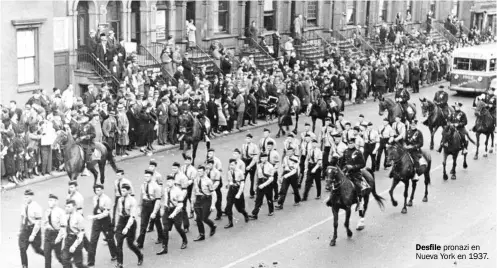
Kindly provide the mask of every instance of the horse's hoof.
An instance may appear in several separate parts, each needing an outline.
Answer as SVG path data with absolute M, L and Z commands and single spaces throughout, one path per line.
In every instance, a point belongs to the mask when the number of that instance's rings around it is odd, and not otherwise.
M 336 246 L 336 241 L 332 240 L 331 242 L 330 240 L 330 246 Z
M 482 155 L 484 156 L 482 157 L 487 157 L 489 155 L 486 153 Z
M 448 175 L 447 174 L 443 174 L 443 180 L 446 180 L 444 181 L 448 180 Z
M 349 238 L 353 236 L 353 232 L 349 230 L 347 230 L 347 235 Z
M 411 199 L 409 202 L 408 200 L 407 206 L 412 207 L 413 205 L 413 203 Z
M 428 202 L 428 198 L 425 196 L 422 200 L 422 202 Z
M 432 144 L 430 147 L 430 150 L 433 150 L 434 148 L 434 146 Z
M 452 180 L 456 180 L 456 175 L 454 174 L 452 174 L 451 178 Z
M 493 149 L 490 149 L 489 152 L 491 155 L 493 153 Z
M 398 202 L 393 200 L 392 203 L 392 204 L 395 208 L 398 204 Z
M 366 227 L 362 225 L 361 226 L 357 226 L 356 230 L 360 231 L 364 229 Z
M 463 168 L 466 169 L 467 169 L 468 166 L 467 163 L 463 163 Z
M 473 159 L 476 160 L 478 160 L 478 156 L 476 154 Z
M 407 213 L 407 209 L 405 208 L 403 208 L 401 212 L 402 214 L 406 214 Z
M 280 134 L 278 134 L 277 133 L 276 138 L 280 138 Z

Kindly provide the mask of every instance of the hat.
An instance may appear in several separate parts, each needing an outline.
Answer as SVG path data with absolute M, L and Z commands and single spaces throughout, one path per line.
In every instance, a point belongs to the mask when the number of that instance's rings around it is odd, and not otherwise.
M 387 121 L 388 123 L 389 119 L 386 117 L 382 119 L 384 120 L 382 121 Z
M 314 143 L 317 143 L 318 142 L 317 139 L 312 139 L 313 144 Z
M 253 138 L 253 135 L 249 133 L 249 134 L 246 135 L 246 137 L 251 138 Z
M 312 136 L 308 133 L 306 133 L 304 137 L 310 137 Z
M 152 165 L 156 167 L 157 166 L 157 162 L 153 159 L 151 159 L 149 163 L 149 165 Z
M 444 85 L 440 85 L 439 88 L 441 89 L 445 88 Z
M 286 136 L 294 138 L 295 136 L 296 135 L 292 132 L 288 132 L 290 133 Z
M 349 138 L 348 139 L 348 143 L 352 143 L 355 142 L 356 138 L 355 137 L 351 137 Z
M 340 132 L 336 131 L 335 131 L 331 133 L 331 136 L 336 137 L 341 137 L 341 136 Z
M 34 192 L 30 189 L 28 189 L 24 191 L 24 195 L 27 195 L 34 196 Z
M 297 156 L 292 156 L 289 158 L 292 162 L 297 163 L 299 160 Z
M 241 154 L 241 151 L 237 148 L 235 148 L 233 152 L 237 152 L 237 153 Z
M 360 123 L 360 126 L 364 126 L 365 127 L 369 125 L 369 123 L 365 121 L 364 121 Z
M 307 122 L 306 121 L 305 126 L 311 126 L 311 124 Z
M 351 123 L 349 121 L 345 121 L 345 124 L 343 125 L 347 125 L 351 126 Z
M 120 104 L 117 106 L 117 110 L 124 110 L 124 105 Z
M 268 157 L 268 154 L 266 153 L 262 153 L 260 156 L 261 158 L 264 157 Z
M 174 180 L 175 179 L 174 176 L 170 175 L 167 175 L 166 180 Z
M 359 117 L 364 118 L 364 115 L 362 114 L 360 114 Z
M 374 124 L 372 122 L 368 122 L 367 126 L 372 126 Z
M 114 110 L 110 110 L 109 113 L 109 115 L 116 115 L 116 112 Z
M 344 114 L 340 112 L 339 115 L 340 116 L 344 116 Z
M 145 172 L 145 174 L 148 174 L 153 175 L 153 171 L 149 169 L 146 169 Z
M 263 132 L 269 132 L 271 131 L 267 128 L 264 128 Z
M 103 189 L 104 189 L 104 185 L 98 183 L 94 185 L 93 188 L 94 190 L 98 188 Z
M 460 102 L 456 101 L 454 104 L 455 106 L 462 107 L 463 104 Z
M 353 130 L 359 131 L 360 133 L 360 127 L 359 126 L 355 126 L 354 125 Z
M 325 120 L 326 121 L 331 121 L 331 118 L 330 117 L 326 117 Z
M 53 194 L 49 194 L 48 198 L 51 199 L 57 199 L 58 201 L 58 197 L 57 196 Z
M 180 167 L 181 166 L 179 162 L 174 162 L 173 165 L 173 167 Z

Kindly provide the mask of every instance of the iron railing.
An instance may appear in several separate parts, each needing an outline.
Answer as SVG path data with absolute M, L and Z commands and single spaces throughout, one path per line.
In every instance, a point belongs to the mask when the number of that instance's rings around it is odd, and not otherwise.
M 168 71 L 164 68 L 164 64 L 159 61 L 146 47 L 142 45 L 138 45 L 137 50 L 137 54 L 141 56 L 137 58 L 140 62 L 141 59 L 141 64 L 139 61 L 139 64 L 148 68 L 158 68 L 161 72 L 163 76 L 165 76 L 171 80 L 171 82 L 176 83 L 175 79 L 173 77 L 171 74 L 167 75 Z M 159 78 L 159 82 L 162 84 L 166 84 L 166 82 L 160 75 Z
M 254 47 L 263 54 L 270 58 L 272 61 L 273 57 L 269 54 L 269 52 L 265 50 L 252 38 L 250 38 Z
M 111 93 L 115 95 L 120 85 L 120 82 L 109 70 L 93 53 L 83 49 L 78 49 L 80 50 L 76 50 L 77 58 L 77 66 L 76 64 L 77 69 L 82 69 L 93 70 L 101 79 L 107 83 L 110 83 L 111 87 Z
M 452 43 L 453 43 L 457 42 L 458 38 L 451 33 L 447 28 L 446 30 L 444 23 L 440 21 L 434 21 L 434 23 L 433 25 L 437 32 L 442 35 L 445 39 Z
M 224 75 L 225 75 L 221 68 L 217 65 L 215 60 L 212 58 L 210 54 L 205 51 L 207 50 L 202 49 L 200 46 L 196 45 L 196 49 L 201 53 L 201 55 L 209 59 L 210 62 L 212 63 L 213 67 L 215 70 L 214 72 L 220 73 Z

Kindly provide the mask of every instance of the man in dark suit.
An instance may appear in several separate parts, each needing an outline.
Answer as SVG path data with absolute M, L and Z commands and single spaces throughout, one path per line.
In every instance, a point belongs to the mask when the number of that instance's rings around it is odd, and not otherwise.
M 128 119 L 129 125 L 129 141 L 128 150 L 130 151 L 135 148 L 136 142 L 137 142 L 138 120 L 138 114 L 135 110 L 135 106 L 136 104 L 134 101 L 129 103 L 129 107 L 127 112 L 126 113 Z
M 221 57 L 220 67 L 222 71 L 224 74 L 228 74 L 231 73 L 231 69 L 232 65 L 231 62 L 228 57 L 224 56 Z
M 96 99 L 95 92 L 94 94 L 95 88 L 93 84 L 89 84 L 91 85 L 88 85 L 88 91 L 84 93 L 83 98 L 83 102 L 86 107 L 90 107 L 92 103 L 95 103 Z
M 95 30 L 91 30 L 89 34 L 88 44 L 88 48 L 89 52 L 94 53 L 95 53 L 97 48 L 98 44 L 96 36 L 96 34 Z
M 113 60 L 109 65 L 109 69 L 112 74 L 113 75 L 120 80 L 121 80 L 122 76 L 122 69 L 118 59 L 118 55 L 116 54 L 113 55 Z
M 388 82 L 388 92 L 394 92 L 396 84 L 397 78 L 398 73 L 397 72 L 396 63 L 394 63 L 392 62 L 387 70 Z
M 182 60 L 182 64 L 184 71 L 183 69 L 183 74 L 186 80 L 188 80 L 188 81 L 191 86 L 194 80 L 194 79 L 192 71 L 192 63 L 189 58 L 189 53 L 187 52 L 186 51 Z
M 387 77 L 385 69 L 383 66 L 380 66 L 375 73 L 375 79 L 374 77 L 375 83 L 375 87 L 377 91 L 378 97 L 379 98 L 385 93 Z
M 414 65 L 412 69 L 411 70 L 411 80 L 413 91 L 413 93 L 419 93 L 419 83 L 421 76 L 421 71 L 417 63 L 414 63 Z
M 124 62 L 126 59 L 126 51 L 124 45 L 124 39 L 121 37 L 119 40 L 121 41 L 117 44 L 116 45 L 115 53 L 113 54 L 117 54 L 119 63 L 121 67 L 121 70 L 124 70 Z
M 170 102 L 168 97 L 167 96 L 163 96 L 161 100 L 162 100 L 161 104 L 157 107 L 158 122 L 159 124 L 158 143 L 159 145 L 163 145 L 167 144 L 168 134 L 168 130 L 169 130 L 168 126 L 169 112 L 169 106 Z
M 109 47 L 107 43 L 106 35 L 103 32 L 100 37 L 101 41 L 98 45 L 95 51 L 95 55 L 99 61 L 103 63 L 106 67 L 107 66 L 109 61 L 108 57 L 109 53 Z

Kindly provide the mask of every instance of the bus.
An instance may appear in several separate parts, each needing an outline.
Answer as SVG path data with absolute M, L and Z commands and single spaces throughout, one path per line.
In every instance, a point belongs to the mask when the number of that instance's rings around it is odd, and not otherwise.
M 450 90 L 458 92 L 470 92 L 479 93 L 486 92 L 490 86 L 492 80 L 497 77 L 497 71 L 496 67 L 497 59 L 497 44 L 485 44 L 480 46 L 458 48 L 452 53 L 453 63 L 453 67 L 450 76 Z

